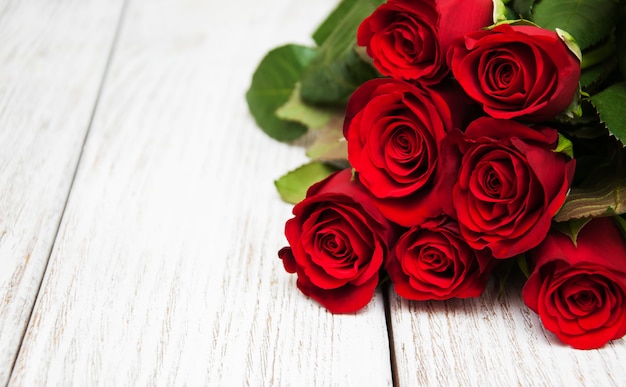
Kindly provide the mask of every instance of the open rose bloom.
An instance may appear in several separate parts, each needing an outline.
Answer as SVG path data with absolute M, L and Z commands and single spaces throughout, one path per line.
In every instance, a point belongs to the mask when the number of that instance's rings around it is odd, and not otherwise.
M 590 148 L 571 127 L 584 124 L 584 130 L 602 126 L 598 116 L 578 120 L 590 107 L 577 105 L 581 100 L 581 57 L 563 31 L 545 29 L 524 20 L 496 22 L 493 0 L 387 0 L 362 21 L 355 36 L 355 44 L 363 47 L 380 76 L 357 84 L 346 105 L 342 128 L 350 167 L 311 187 L 305 199 L 294 207 L 294 218 L 288 221 L 285 230 L 289 246 L 279 251 L 286 271 L 297 274 L 297 288 L 334 313 L 353 313 L 367 304 L 380 280 L 388 277 L 398 296 L 417 301 L 481 296 L 494 269 L 505 260 L 528 259 L 534 268 L 523 290 L 524 301 L 562 341 L 576 348 L 597 348 L 626 334 L 626 241 L 611 218 L 596 218 L 607 213 L 579 214 L 562 214 L 573 190 L 590 175 L 590 162 L 605 156 L 597 151 L 593 158 L 576 156 Z M 577 244 L 556 229 L 555 223 L 583 217 L 594 218 L 581 230 Z M 626 156 L 621 143 L 615 153 Z
M 445 300 L 455 297 L 459 298 L 478 297 L 483 291 L 494 262 L 487 250 L 477 251 L 471 248 L 464 240 L 460 234 L 458 224 L 446 216 L 429 220 L 406 231 L 397 242 L 387 266 L 387 270 L 398 294 L 408 299 L 419 300 Z
M 587 349 L 600 348 L 611 340 L 620 338 L 626 334 L 626 243 L 613 221 L 608 218 L 598 218 L 590 221 L 580 232 L 575 245 L 569 237 L 554 229 L 540 246 L 533 250 L 529 255 L 534 266 L 534 270 L 525 285 L 522 292 L 525 303 L 540 316 L 545 328 L 554 333 L 564 342 L 576 348 Z
M 489 30 L 480 30 L 467 34 L 464 38 L 457 41 L 455 46 L 448 53 L 449 62 L 455 77 L 470 96 L 483 105 L 485 112 L 492 117 L 509 119 L 514 118 L 527 121 L 538 122 L 552 119 L 568 107 L 578 89 L 578 80 L 581 71 L 579 61 L 555 32 L 528 25 L 510 25 L 504 24 Z
M 290 246 L 281 250 L 279 254 L 287 271 L 298 275 L 297 285 L 301 291 L 319 302 L 333 313 L 345 313 L 357 311 L 366 305 L 371 299 L 379 280 L 379 271 L 388 258 L 389 248 L 395 239 L 395 230 L 393 225 L 382 216 L 373 204 L 370 196 L 358 181 L 352 181 L 350 169 L 330 175 L 326 180 L 313 185 L 307 192 L 307 198 L 293 208 L 294 218 L 287 222 L 285 232 Z
M 429 84 L 437 84 L 450 72 L 446 64 L 446 55 L 448 48 L 453 41 L 467 33 L 492 24 L 493 0 L 478 0 L 474 1 L 460 0 L 389 0 L 362 22 L 357 34 L 357 44 L 367 47 L 367 52 L 372 58 L 377 69 L 384 75 L 406 80 L 414 80 Z
M 434 187 L 439 184 L 439 154 L 442 141 L 453 127 L 465 125 L 473 109 L 462 97 L 460 90 L 449 87 L 425 88 L 400 80 L 389 78 L 381 78 L 366 82 L 357 89 L 348 102 L 343 132 L 348 144 L 348 160 L 358 174 L 359 179 L 372 194 L 379 209 L 389 220 L 408 227 L 418 224 L 430 217 L 441 214 L 442 205 L 435 193 Z M 454 115 L 450 106 L 457 107 Z
M 464 133 L 458 132 L 449 138 L 449 144 L 441 156 L 446 158 L 445 168 L 449 183 L 455 182 L 439 195 L 444 195 L 451 190 L 453 197 L 454 216 L 459 220 L 461 232 L 468 244 L 477 249 L 489 248 L 495 258 L 509 258 L 525 252 L 539 244 L 547 234 L 553 217 L 564 202 L 574 174 L 575 162 L 565 155 L 555 151 L 559 135 L 555 129 L 541 126 L 530 127 L 514 121 L 482 117 L 469 124 Z

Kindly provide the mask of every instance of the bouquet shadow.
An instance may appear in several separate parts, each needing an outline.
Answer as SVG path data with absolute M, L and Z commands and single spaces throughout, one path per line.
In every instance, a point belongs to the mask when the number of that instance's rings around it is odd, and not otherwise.
M 490 351 L 494 348 L 507 349 L 519 348 L 523 346 L 545 345 L 567 348 L 555 335 L 543 328 L 540 318 L 525 305 L 521 295 L 521 290 L 525 281 L 523 274 L 515 272 L 502 286 L 497 278 L 491 278 L 481 296 L 469 298 L 454 298 L 446 300 L 434 300 L 422 301 L 408 300 L 397 295 L 390 283 L 384 286 L 390 337 L 397 345 L 408 339 L 425 343 L 433 350 L 440 352 L 468 352 L 473 353 Z

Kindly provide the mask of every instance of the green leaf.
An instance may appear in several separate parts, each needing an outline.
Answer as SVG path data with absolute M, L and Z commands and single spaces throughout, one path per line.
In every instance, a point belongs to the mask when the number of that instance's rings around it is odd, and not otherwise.
M 590 217 L 584 217 L 579 219 L 572 219 L 568 221 L 562 222 L 554 222 L 553 227 L 557 230 L 569 237 L 574 245 L 577 246 L 577 238 L 579 233 L 582 229 L 592 218 Z
M 626 145 L 626 82 L 621 82 L 612 85 L 591 97 L 591 101 L 595 107 L 599 115 L 600 119 L 605 125 L 611 134 L 621 141 L 622 145 Z
M 616 54 L 616 46 L 615 37 L 612 33 L 610 36 L 601 43 L 585 51 L 583 57 L 581 61 L 581 69 L 585 69 L 607 61 L 615 58 Z
M 604 176 L 597 174 L 600 176 L 592 176 L 592 181 L 581 187 L 573 187 L 568 195 L 564 204 L 554 218 L 555 222 L 562 222 L 574 219 L 580 219 L 590 217 L 596 217 L 626 213 L 626 176 L 621 176 L 617 173 L 616 176 Z
M 588 140 L 601 138 L 605 138 L 611 143 L 618 146 L 616 148 L 621 148 L 619 141 L 610 141 L 615 138 L 610 136 L 605 126 L 600 121 L 596 110 L 589 99 L 589 95 L 584 92 L 582 92 L 585 97 L 580 99 L 579 103 L 580 109 L 579 114 L 573 118 L 569 117 L 562 117 L 560 115 L 556 117 L 561 125 L 557 129 L 572 140 Z M 577 172 L 580 168 L 580 153 L 576 151 L 577 165 Z M 578 148 L 575 144 L 574 149 Z M 590 148 L 585 145 L 584 148 Z M 559 119 L 564 118 L 564 120 Z
M 587 48 L 599 42 L 611 32 L 615 24 L 617 9 L 617 2 L 614 0 L 540 0 L 534 5 L 533 12 L 533 20 L 541 27 L 552 30 L 559 28 L 568 32 L 574 37 L 580 47 L 583 51 Z
M 574 139 L 576 158 L 576 170 L 571 188 L 562 207 L 554 217 L 554 221 L 561 222 L 569 220 L 613 215 L 626 213 L 626 150 L 618 139 L 612 136 L 604 129 L 605 134 L 596 138 Z
M 512 4 L 511 6 L 514 12 L 526 19 L 530 19 L 531 17 L 533 6 L 535 2 L 535 0 L 515 0 Z
M 342 160 L 347 160 L 347 143 L 343 135 L 343 115 L 337 115 L 331 119 L 326 127 L 316 132 L 316 136 L 314 142 L 307 150 L 307 156 L 312 159 L 317 160 L 331 161 Z
M 333 32 L 343 19 L 348 15 L 351 10 L 359 0 L 343 0 L 329 15 L 316 30 L 313 34 L 313 39 L 318 46 L 321 46 L 325 41 Z
M 616 58 L 611 58 L 592 67 L 586 68 L 581 72 L 580 83 L 583 90 L 589 93 L 593 93 L 597 88 L 609 79 L 617 67 L 618 62 Z
M 300 202 L 306 197 L 306 192 L 310 186 L 322 180 L 338 169 L 331 165 L 326 163 L 314 161 L 304 165 L 288 173 L 275 181 L 275 185 L 282 199 L 287 202 L 293 204 Z
M 288 101 L 276 111 L 277 117 L 282 119 L 301 123 L 310 129 L 318 129 L 324 127 L 335 116 L 339 114 L 343 117 L 343 110 L 340 111 L 335 108 L 316 106 L 304 103 L 300 97 L 300 84 L 297 83 Z
M 622 78 L 626 80 L 626 23 L 623 22 L 616 25 L 616 53 Z M 626 6 L 622 6 L 620 10 L 620 20 L 626 20 Z
M 383 1 L 377 0 L 358 0 L 352 3 L 352 7 L 330 35 L 326 38 L 317 55 L 305 69 L 301 79 L 302 86 L 301 97 L 306 102 L 314 104 L 334 105 L 345 104 L 353 91 L 365 81 L 379 76 L 378 72 L 369 64 L 363 61 L 355 51 L 356 39 L 356 32 L 360 23 Z
M 281 141 L 293 140 L 306 132 L 307 128 L 301 124 L 283 120 L 276 116 L 275 111 L 288 100 L 305 67 L 315 55 L 316 51 L 312 48 L 296 45 L 285 45 L 272 50 L 262 59 L 253 76 L 251 85 L 246 94 L 246 98 L 249 109 L 259 127 L 270 136 Z

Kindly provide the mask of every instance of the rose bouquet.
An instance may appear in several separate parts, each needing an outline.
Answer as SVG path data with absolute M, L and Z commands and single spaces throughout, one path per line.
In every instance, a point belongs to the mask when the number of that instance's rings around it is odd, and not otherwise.
M 626 334 L 626 106 L 626 0 L 343 0 L 313 34 L 314 46 L 286 45 L 270 51 L 257 68 L 246 98 L 257 123 L 270 137 L 289 142 L 309 132 L 306 139 L 309 163 L 277 179 L 276 186 L 283 199 L 296 205 L 284 231 L 289 245 L 278 252 L 287 272 L 297 274 L 297 288 L 333 313 L 352 313 L 367 305 L 379 284 L 389 279 L 398 295 L 413 300 L 440 300 L 479 296 L 495 273 L 502 282 L 516 269 L 526 275 L 522 299 L 563 342 L 580 349 L 598 348 Z

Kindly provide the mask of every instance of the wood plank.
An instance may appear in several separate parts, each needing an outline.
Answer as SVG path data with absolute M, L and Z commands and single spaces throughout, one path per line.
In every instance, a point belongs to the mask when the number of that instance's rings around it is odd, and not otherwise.
M 11 379 L 15 385 L 278 385 L 391 385 L 391 374 L 382 294 L 358 315 L 333 316 L 295 290 L 295 278 L 285 273 L 275 252 L 284 245 L 283 228 L 292 208 L 279 200 L 271 181 L 305 161 L 304 149 L 272 141 L 257 128 L 248 113 L 244 98 L 252 73 L 264 53 L 274 46 L 293 41 L 307 43 L 314 26 L 337 4 L 335 0 L 308 2 L 281 0 L 218 2 L 210 0 L 135 0 L 130 3 L 112 65 L 35 310 Z
M 522 283 L 518 282 L 509 287 L 502 299 L 498 299 L 498 289 L 491 285 L 479 299 L 419 302 L 403 300 L 391 290 L 390 301 L 390 321 L 395 360 L 396 378 L 399 386 L 488 385 L 603 386 L 622 386 L 626 378 L 626 339 L 621 339 L 610 343 L 600 350 L 576 350 L 559 342 L 555 335 L 543 329 L 539 317 L 524 305 L 520 295 Z
M 6 384 L 28 322 L 56 234 L 94 106 L 119 17 L 122 1 L 70 1 L 20 0 L 0 3 L 0 126 L 0 385 Z

